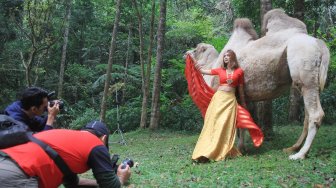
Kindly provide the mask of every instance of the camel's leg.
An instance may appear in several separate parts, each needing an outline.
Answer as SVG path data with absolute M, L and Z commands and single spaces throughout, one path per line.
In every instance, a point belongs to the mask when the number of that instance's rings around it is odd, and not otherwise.
M 239 151 L 243 152 L 244 151 L 245 151 L 244 139 L 245 137 L 245 129 L 240 128 L 239 130 L 239 134 L 238 147 Z
M 304 125 L 301 135 L 297 141 L 294 145 L 288 148 L 283 149 L 283 151 L 286 153 L 290 153 L 288 154 L 295 152 L 299 150 L 303 142 L 306 138 L 308 131 L 308 124 L 309 116 L 307 111 L 305 108 L 305 114 Z
M 324 113 L 320 103 L 319 92 L 319 91 L 318 87 L 314 87 L 306 88 L 305 85 L 302 89 L 303 98 L 304 98 L 305 109 L 307 109 L 309 119 L 308 120 L 308 133 L 305 142 L 303 146 L 298 153 L 297 153 L 293 155 L 289 156 L 289 158 L 294 160 L 299 159 L 304 159 L 306 154 L 309 150 L 316 134 L 317 130 L 321 124 Z

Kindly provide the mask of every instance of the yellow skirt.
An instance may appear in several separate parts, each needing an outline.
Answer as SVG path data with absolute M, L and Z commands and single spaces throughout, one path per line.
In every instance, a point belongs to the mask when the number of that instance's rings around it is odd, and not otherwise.
M 205 158 L 217 161 L 223 160 L 227 157 L 233 157 L 241 155 L 240 151 L 234 146 L 236 132 L 237 103 L 234 92 L 217 91 L 212 98 L 207 110 L 204 121 L 204 125 L 199 138 L 194 149 L 192 157 L 193 160 L 200 160 L 205 157 Z

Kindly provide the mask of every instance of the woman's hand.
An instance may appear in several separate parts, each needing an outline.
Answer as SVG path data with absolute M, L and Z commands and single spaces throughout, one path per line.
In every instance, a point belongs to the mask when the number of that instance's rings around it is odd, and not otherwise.
M 191 57 L 195 64 L 198 62 L 196 60 L 193 53 L 189 51 L 185 53 L 187 54 L 185 55 L 189 55 Z
M 244 88 L 243 85 L 239 85 L 238 88 L 240 101 L 240 105 L 246 109 L 247 109 L 247 106 L 245 100 Z

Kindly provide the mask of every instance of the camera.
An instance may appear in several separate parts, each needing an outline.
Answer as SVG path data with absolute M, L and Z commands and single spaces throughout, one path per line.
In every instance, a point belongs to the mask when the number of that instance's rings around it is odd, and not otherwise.
M 111 156 L 112 167 L 114 170 L 116 174 L 117 172 L 117 168 L 118 170 L 119 165 L 117 165 L 118 159 L 119 161 L 119 155 L 117 154 L 113 154 L 115 155 Z M 134 165 L 134 163 L 132 159 L 126 158 L 126 159 L 122 161 L 120 165 L 122 165 L 121 167 L 122 169 L 126 168 L 127 164 L 128 165 L 131 167 L 135 166 Z
M 133 160 L 132 160 L 128 158 L 126 158 L 126 159 L 122 161 L 121 166 L 122 164 L 121 168 L 124 169 L 125 169 L 128 164 L 131 168 L 132 167 L 134 166 L 134 164 Z
M 57 100 L 51 100 L 51 98 L 55 95 L 55 91 L 53 91 L 47 94 L 49 95 L 47 97 L 49 101 L 49 106 L 52 107 L 54 106 L 57 101 Z M 61 111 L 64 107 L 64 102 L 62 100 L 58 100 L 59 107 L 59 108 Z
M 60 110 L 64 108 L 64 102 L 62 100 L 58 100 L 59 108 Z M 54 106 L 57 100 L 53 100 L 49 102 L 49 106 L 52 107 Z

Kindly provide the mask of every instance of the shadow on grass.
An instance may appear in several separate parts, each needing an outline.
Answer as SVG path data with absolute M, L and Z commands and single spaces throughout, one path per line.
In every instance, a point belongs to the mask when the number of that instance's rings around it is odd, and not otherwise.
M 264 140 L 262 145 L 258 148 L 254 147 L 250 142 L 247 146 L 247 151 L 243 154 L 246 155 L 262 155 L 271 151 L 281 151 L 285 148 L 291 147 L 296 142 L 300 135 L 303 127 L 299 126 L 286 126 L 286 128 L 274 126 L 274 130 L 272 135 L 264 136 L 268 138 Z M 246 140 L 250 139 L 251 138 L 246 138 Z M 297 135 L 296 137 L 292 135 Z

